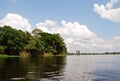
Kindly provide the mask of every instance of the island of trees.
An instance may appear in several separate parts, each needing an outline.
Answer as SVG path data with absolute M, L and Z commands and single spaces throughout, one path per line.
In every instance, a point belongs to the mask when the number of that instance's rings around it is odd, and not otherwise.
M 50 54 L 55 55 L 66 54 L 67 52 L 66 46 L 64 42 L 62 37 L 58 34 L 52 34 L 45 32 L 41 31 L 43 30 L 38 29 L 34 29 L 32 32 L 32 33 L 27 32 L 27 31 L 25 32 L 21 30 L 17 30 L 12 28 L 13 27 L 7 26 L 3 26 L 5 27 L 0 27 L 0 54 L 15 55 L 26 54 L 35 55 L 39 55 Z

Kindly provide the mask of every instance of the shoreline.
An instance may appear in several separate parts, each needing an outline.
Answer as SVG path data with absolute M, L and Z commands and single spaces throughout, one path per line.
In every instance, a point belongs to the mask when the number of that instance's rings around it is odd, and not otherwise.
M 69 53 L 66 55 L 119 55 L 120 53 L 120 52 L 107 52 L 103 53 Z
M 114 52 L 110 53 L 106 52 L 107 53 L 78 53 L 80 54 L 74 53 L 70 53 L 57 55 L 49 54 L 45 54 L 41 56 L 45 57 L 57 56 L 61 56 L 74 55 L 120 55 L 120 52 Z M 22 58 L 29 57 L 28 55 L 23 55 L 25 54 L 21 55 L 10 55 L 4 54 L 0 54 L 0 58 L 9 58 L 22 57 Z

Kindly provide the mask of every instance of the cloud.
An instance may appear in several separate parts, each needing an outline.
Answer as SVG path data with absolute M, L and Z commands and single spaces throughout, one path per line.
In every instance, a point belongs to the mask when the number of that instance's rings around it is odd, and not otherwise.
M 107 2 L 106 7 L 107 9 L 111 9 L 112 8 L 114 4 L 118 2 L 118 0 L 112 0 L 109 2 Z
M 102 17 L 100 18 L 103 18 L 111 21 L 114 22 L 120 23 L 120 8 L 114 8 L 116 9 L 111 8 L 115 5 L 114 4 L 118 2 L 118 0 L 111 0 L 109 3 L 108 1 L 106 5 L 104 5 L 94 4 L 94 11 Z
M 120 41 L 120 37 L 118 36 L 113 38 L 111 42 L 111 40 L 105 40 L 96 36 L 94 32 L 93 32 L 89 29 L 88 28 L 86 25 L 82 25 L 78 22 L 67 22 L 63 20 L 63 22 L 62 20 L 60 25 L 57 25 L 59 24 L 55 21 L 50 20 L 46 20 L 43 22 L 41 22 L 36 25 L 37 28 L 40 29 L 41 29 L 46 32 L 53 33 L 61 33 L 59 34 L 63 37 L 68 49 L 68 52 L 76 52 L 76 50 L 80 50 L 82 52 L 98 52 L 113 51 L 118 51 L 120 49 L 120 45 L 119 47 L 120 43 L 117 41 Z
M 50 20 L 46 20 L 43 22 L 39 22 L 41 23 L 36 24 L 36 28 L 43 30 L 44 32 L 53 33 L 59 33 L 63 38 L 67 46 L 68 52 L 76 52 L 76 50 L 80 50 L 82 52 L 98 52 L 115 51 L 120 51 L 120 36 L 116 36 L 109 40 L 106 40 L 102 38 L 97 37 L 97 35 L 89 29 L 88 28 L 86 25 L 83 25 L 78 22 L 67 22 L 64 20 L 61 21 L 61 23 L 59 23 L 55 21 Z M 4 18 L 0 20 L 0 27 L 6 25 L 8 25 L 16 29 L 20 29 L 24 31 L 28 31 L 30 32 L 32 31 L 31 26 L 28 20 L 25 18 L 17 14 L 14 14 L 11 13 L 7 14 Z M 100 11 L 99 13 L 103 12 L 104 11 Z M 101 6 L 100 8 L 102 8 Z
M 0 26 L 2 26 L 7 25 L 12 27 L 16 29 L 21 29 L 19 30 L 27 31 L 31 32 L 31 26 L 29 22 L 26 18 L 24 18 L 21 16 L 17 14 L 8 13 L 1 21 L 0 19 Z
M 120 51 L 120 41 L 119 43 L 120 39 L 120 36 L 115 36 L 112 40 L 112 46 L 114 47 L 113 50 L 117 50 Z

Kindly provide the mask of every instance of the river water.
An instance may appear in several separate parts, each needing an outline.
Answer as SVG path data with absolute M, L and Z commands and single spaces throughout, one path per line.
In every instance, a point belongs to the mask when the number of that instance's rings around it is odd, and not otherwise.
M 120 81 L 120 55 L 70 55 L 66 56 L 62 56 L 50 57 L 32 58 L 0 58 L 0 81 Z

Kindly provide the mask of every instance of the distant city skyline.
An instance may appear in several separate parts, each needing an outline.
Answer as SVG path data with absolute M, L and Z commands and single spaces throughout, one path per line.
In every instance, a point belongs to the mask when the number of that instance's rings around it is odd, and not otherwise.
M 80 50 L 80 52 L 111 52 L 115 51 L 116 52 L 120 51 L 120 4 L 120 0 L 100 0 L 102 1 L 96 0 L 69 0 L 0 0 L 0 6 L 1 4 L 0 11 L 0 26 L 9 25 L 17 29 L 20 29 L 24 31 L 29 31 L 30 33 L 33 29 L 37 28 L 41 29 L 46 32 L 51 33 L 59 33 L 63 38 L 67 46 L 68 52 L 76 52 L 76 50 Z

